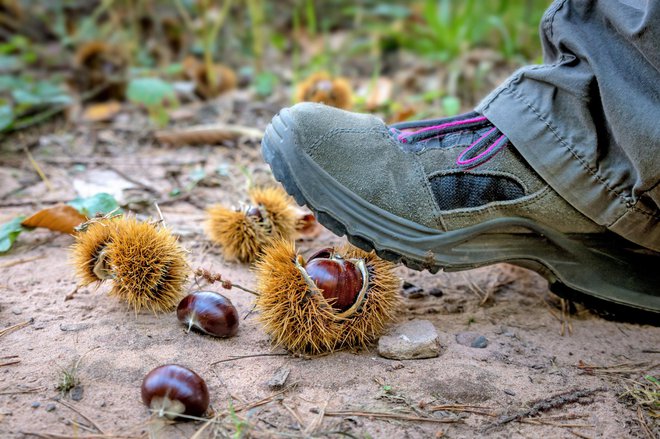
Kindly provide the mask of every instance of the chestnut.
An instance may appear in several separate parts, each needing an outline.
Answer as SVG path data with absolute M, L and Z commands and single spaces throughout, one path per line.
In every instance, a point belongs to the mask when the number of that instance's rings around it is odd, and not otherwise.
M 354 262 L 343 258 L 331 249 L 322 249 L 312 255 L 304 268 L 307 274 L 321 291 L 323 295 L 326 299 L 335 299 L 332 303 L 332 307 L 340 311 L 345 311 L 355 304 L 358 296 L 363 288 L 364 278 L 363 273 Z
M 182 366 L 174 364 L 167 364 L 155 368 L 146 375 L 141 385 L 141 394 L 144 404 L 160 416 L 164 416 L 170 419 L 174 419 L 181 415 L 200 417 L 207 411 L 210 399 L 207 386 L 203 379 L 194 372 Z
M 195 328 L 203 333 L 218 337 L 229 337 L 233 336 L 237 333 L 239 324 L 239 317 L 236 309 L 228 298 L 218 293 L 210 291 L 198 291 L 190 294 L 182 299 L 177 308 L 177 319 L 188 327 L 189 332 L 191 328 Z

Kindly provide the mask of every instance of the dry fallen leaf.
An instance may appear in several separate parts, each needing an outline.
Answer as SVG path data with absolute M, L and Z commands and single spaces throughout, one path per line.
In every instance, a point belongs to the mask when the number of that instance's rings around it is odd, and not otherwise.
M 317 221 L 313 213 L 308 212 L 300 209 L 300 213 L 297 222 L 296 229 L 301 240 L 311 240 L 317 237 L 323 231 L 323 227 Z
M 22 221 L 21 225 L 25 227 L 35 228 L 37 227 L 46 228 L 50 230 L 71 234 L 74 232 L 74 228 L 86 221 L 87 218 L 71 206 L 63 204 L 59 204 L 42 210 L 29 217 Z
M 393 84 L 391 80 L 380 76 L 372 85 L 366 100 L 366 106 L 368 110 L 372 111 L 384 105 L 389 102 L 392 96 Z
M 244 137 L 260 140 L 263 136 L 263 131 L 250 127 L 236 125 L 214 124 L 193 126 L 184 129 L 180 129 L 159 131 L 154 134 L 156 140 L 163 144 L 167 144 L 172 146 L 193 145 L 218 144 L 225 140 L 231 140 Z
M 92 104 L 86 107 L 81 118 L 87 122 L 95 122 L 108 121 L 118 114 L 121 109 L 121 104 L 117 101 L 110 101 L 96 104 Z

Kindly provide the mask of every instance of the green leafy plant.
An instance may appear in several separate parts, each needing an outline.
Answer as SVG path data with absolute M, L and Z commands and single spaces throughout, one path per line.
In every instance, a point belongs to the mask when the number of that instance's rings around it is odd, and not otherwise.
M 144 106 L 147 110 L 152 121 L 159 126 L 164 126 L 168 123 L 169 119 L 168 109 L 178 106 L 178 100 L 173 86 L 169 83 L 159 78 L 138 78 L 130 81 L 127 90 L 127 96 L 130 101 L 136 104 Z
M 82 214 L 89 218 L 106 215 L 112 213 L 120 214 L 122 212 L 117 202 L 113 196 L 107 193 L 98 193 L 90 197 L 84 198 L 79 197 L 67 203 L 69 205 L 73 207 Z
M 22 227 L 21 223 L 25 217 L 24 216 L 20 216 L 0 226 L 0 253 L 4 253 L 8 251 L 12 246 L 15 241 L 20 234 L 20 233 L 28 229 Z

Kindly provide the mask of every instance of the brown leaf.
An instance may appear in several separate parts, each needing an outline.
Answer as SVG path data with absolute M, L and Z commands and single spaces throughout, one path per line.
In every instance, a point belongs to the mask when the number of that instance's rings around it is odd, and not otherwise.
M 34 228 L 38 227 L 69 234 L 73 233 L 75 227 L 86 221 L 86 217 L 71 206 L 63 204 L 57 204 L 57 205 L 44 209 L 25 219 L 21 224 L 26 227 Z
M 121 109 L 121 104 L 117 101 L 110 101 L 96 104 L 92 104 L 86 107 L 81 118 L 87 122 L 98 122 L 111 120 Z
M 230 140 L 245 137 L 255 139 L 261 139 L 264 133 L 258 129 L 244 126 L 219 124 L 203 125 L 193 126 L 182 129 L 159 131 L 154 134 L 156 140 L 162 144 L 167 144 L 172 146 L 193 145 L 218 144 L 225 140 Z
M 380 76 L 372 85 L 366 100 L 366 107 L 371 111 L 376 109 L 384 105 L 389 102 L 392 96 L 393 84 L 391 80 Z
M 300 211 L 296 226 L 297 231 L 300 239 L 305 240 L 310 240 L 317 237 L 322 232 L 323 228 L 317 221 L 313 214 L 305 211 Z

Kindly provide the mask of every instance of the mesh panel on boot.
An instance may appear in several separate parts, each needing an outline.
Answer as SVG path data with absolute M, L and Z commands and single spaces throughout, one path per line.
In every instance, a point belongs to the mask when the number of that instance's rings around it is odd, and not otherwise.
M 503 176 L 484 175 L 459 173 L 437 176 L 430 179 L 432 189 L 436 202 L 442 211 L 481 206 L 491 202 L 513 200 L 525 195 L 524 188 L 516 180 Z

